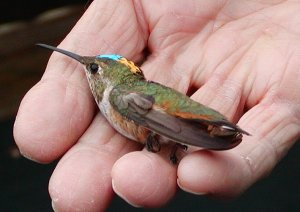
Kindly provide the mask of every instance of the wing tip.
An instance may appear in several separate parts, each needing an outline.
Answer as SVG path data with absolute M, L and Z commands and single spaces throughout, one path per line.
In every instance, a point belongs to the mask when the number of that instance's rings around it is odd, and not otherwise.
M 234 124 L 227 121 L 216 121 L 218 122 L 213 122 L 216 124 L 220 126 L 220 127 L 224 127 L 229 129 L 231 128 L 233 130 L 248 136 L 253 136 L 250 133 L 244 130 L 237 125 Z

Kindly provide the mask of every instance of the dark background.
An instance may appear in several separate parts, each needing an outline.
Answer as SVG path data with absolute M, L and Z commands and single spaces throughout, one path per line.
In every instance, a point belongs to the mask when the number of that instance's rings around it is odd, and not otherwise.
M 0 13 L 0 140 L 0 211 L 52 211 L 50 198 L 48 192 L 48 181 L 56 163 L 45 165 L 38 164 L 21 157 L 14 143 L 12 131 L 16 111 L 22 97 L 25 93 L 40 77 L 50 53 L 43 53 L 35 49 L 34 43 L 44 41 L 53 44 L 58 43 L 68 32 L 87 7 L 89 2 L 76 0 L 63 0 L 57 1 L 11 0 L 1 2 Z M 180 191 L 170 203 L 157 211 L 180 211 L 184 210 L 193 211 L 205 210 L 214 211 L 300 211 L 300 146 L 299 141 L 285 158 L 280 162 L 270 175 L 253 186 L 240 197 L 232 201 L 224 202 L 206 197 L 193 195 Z M 42 20 L 38 19 L 43 12 L 63 6 L 71 9 L 65 12 L 65 16 Z M 130 206 L 117 196 L 113 201 L 108 211 L 137 211 L 142 209 L 136 209 Z

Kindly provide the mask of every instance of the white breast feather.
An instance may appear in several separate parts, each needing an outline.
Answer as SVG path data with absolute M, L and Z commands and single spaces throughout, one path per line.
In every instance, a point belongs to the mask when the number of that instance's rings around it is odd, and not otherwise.
M 113 109 L 109 101 L 109 97 L 111 90 L 112 92 L 113 86 L 108 86 L 105 90 L 103 94 L 103 96 L 102 100 L 99 104 L 99 108 L 101 112 L 106 118 L 109 122 L 114 128 L 117 131 L 124 136 L 130 139 L 135 140 L 135 138 L 130 134 L 126 131 L 120 127 L 120 125 L 113 120 L 111 118 L 111 114 L 110 114 L 112 109 Z

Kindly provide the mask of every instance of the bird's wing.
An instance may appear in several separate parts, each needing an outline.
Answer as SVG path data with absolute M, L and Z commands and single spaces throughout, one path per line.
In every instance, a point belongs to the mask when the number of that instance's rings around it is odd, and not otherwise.
M 176 114 L 169 113 L 162 104 L 156 102 L 154 97 L 150 95 L 146 95 L 137 91 L 130 91 L 118 88 L 114 88 L 110 94 L 110 102 L 115 110 L 128 119 L 133 121 L 138 124 L 143 126 L 156 133 L 176 142 L 206 148 L 204 149 L 223 150 L 232 148 L 241 142 L 242 133 L 237 126 L 225 120 L 221 120 L 220 122 L 212 121 L 215 123 L 209 123 L 209 121 L 205 119 L 201 120 L 201 114 L 195 114 L 195 116 L 189 115 L 188 116 L 186 111 L 182 117 L 179 112 Z M 228 134 L 219 131 L 222 130 L 227 133 Z M 210 133 L 214 130 L 215 133 Z

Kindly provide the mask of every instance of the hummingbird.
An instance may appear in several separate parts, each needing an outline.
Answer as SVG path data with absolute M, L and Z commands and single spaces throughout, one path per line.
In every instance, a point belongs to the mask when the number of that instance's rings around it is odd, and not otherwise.
M 186 150 L 188 145 L 210 150 L 227 150 L 233 148 L 241 143 L 243 135 L 251 135 L 233 123 L 232 123 L 223 115 L 217 111 L 191 99 L 187 96 L 171 88 L 155 82 L 147 80 L 144 75 L 142 70 L 131 61 L 120 55 L 114 54 L 108 54 L 93 56 L 81 56 L 69 51 L 44 44 L 37 44 L 37 45 L 63 54 L 77 61 L 83 65 L 89 86 L 95 100 L 101 112 L 115 130 L 127 138 L 136 141 L 145 145 L 148 151 L 153 152 L 159 152 L 162 144 L 169 143 L 175 143 L 170 154 L 170 159 L 172 163 L 176 164 L 178 160 L 176 153 L 178 146 Z

